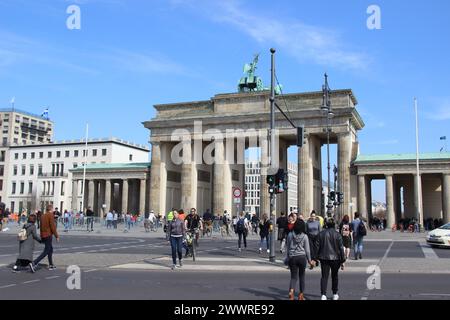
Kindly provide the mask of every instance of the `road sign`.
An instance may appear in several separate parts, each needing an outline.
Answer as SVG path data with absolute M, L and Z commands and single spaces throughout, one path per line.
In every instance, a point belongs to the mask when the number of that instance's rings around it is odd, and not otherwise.
M 234 198 L 240 198 L 241 196 L 241 190 L 238 188 L 234 188 L 233 193 Z
M 237 204 L 241 203 L 241 199 L 239 198 L 234 198 L 234 203 Z

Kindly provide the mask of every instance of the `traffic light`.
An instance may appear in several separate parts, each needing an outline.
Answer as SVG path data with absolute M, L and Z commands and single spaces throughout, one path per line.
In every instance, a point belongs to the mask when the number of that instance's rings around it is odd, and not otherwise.
M 334 191 L 330 191 L 329 195 L 329 199 L 333 202 L 335 202 L 336 198 L 336 192 Z
M 297 145 L 298 147 L 302 147 L 304 144 L 304 135 L 305 131 L 303 126 L 299 126 L 301 127 L 297 127 Z
M 279 169 L 276 175 L 271 175 L 267 176 L 266 181 L 269 186 L 269 192 L 270 194 L 277 193 L 282 193 L 286 191 L 287 189 L 287 176 L 285 173 L 283 169 Z
M 287 189 L 286 186 L 286 175 L 283 169 L 279 169 L 275 177 L 276 181 L 275 180 L 276 189 L 276 193 L 282 193 Z
M 338 192 L 337 195 L 337 201 L 338 205 L 340 205 L 344 203 L 344 196 L 342 192 Z

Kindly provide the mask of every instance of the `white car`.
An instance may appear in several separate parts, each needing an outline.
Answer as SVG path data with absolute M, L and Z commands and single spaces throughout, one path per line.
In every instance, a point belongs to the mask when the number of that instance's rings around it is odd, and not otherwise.
M 441 246 L 450 247 L 450 223 L 448 223 L 439 228 L 432 231 L 428 233 L 426 240 L 429 245 L 434 246 Z

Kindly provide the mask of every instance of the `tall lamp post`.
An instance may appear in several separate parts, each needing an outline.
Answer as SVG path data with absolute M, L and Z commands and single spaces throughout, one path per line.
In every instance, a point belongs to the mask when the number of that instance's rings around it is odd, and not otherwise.
M 323 101 L 321 109 L 323 113 L 325 113 L 327 121 L 326 129 L 327 137 L 327 165 L 328 177 L 327 186 L 328 190 L 327 213 L 327 217 L 332 217 L 333 212 L 332 211 L 334 207 L 332 200 L 330 199 L 331 187 L 331 176 L 330 153 L 330 121 L 334 114 L 331 108 L 330 93 L 330 89 L 328 83 L 328 75 L 325 73 L 324 77 L 325 79 L 324 85 L 322 87 L 323 97 Z

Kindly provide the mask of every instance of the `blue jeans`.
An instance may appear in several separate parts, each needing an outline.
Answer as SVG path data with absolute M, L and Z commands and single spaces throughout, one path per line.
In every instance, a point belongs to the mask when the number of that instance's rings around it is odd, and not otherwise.
M 182 247 L 183 237 L 175 237 L 171 236 L 170 239 L 171 246 L 172 252 L 172 256 L 173 264 L 176 265 L 177 257 L 177 253 L 180 263 L 182 259 Z
M 363 250 L 363 236 L 355 236 L 354 239 L 354 251 L 355 257 L 357 257 L 357 253 L 362 254 Z
M 53 251 L 52 240 L 53 236 L 48 236 L 50 237 L 43 238 L 41 239 L 43 244 L 45 245 L 44 251 L 42 253 L 33 263 L 36 267 L 38 265 L 40 261 L 44 259 L 46 256 L 48 257 L 49 265 L 53 265 L 53 262 L 52 257 Z
M 267 249 L 270 249 L 269 242 L 269 236 L 260 236 L 261 238 L 260 244 L 260 248 L 262 248 L 264 243 L 264 239 L 265 240 Z

